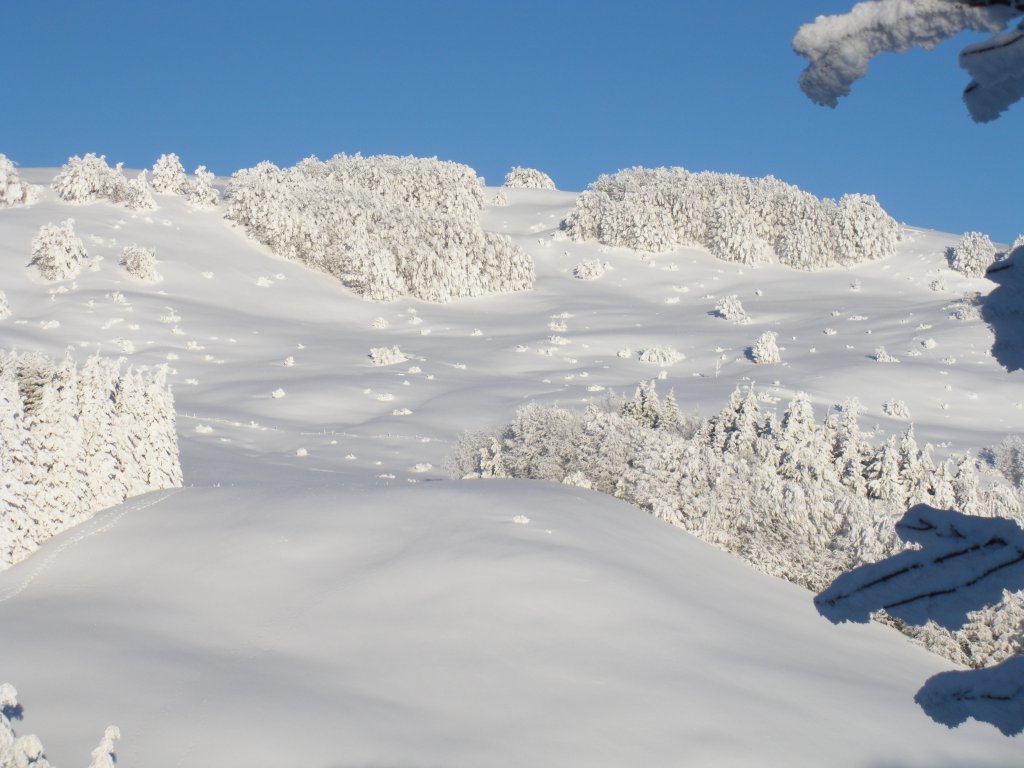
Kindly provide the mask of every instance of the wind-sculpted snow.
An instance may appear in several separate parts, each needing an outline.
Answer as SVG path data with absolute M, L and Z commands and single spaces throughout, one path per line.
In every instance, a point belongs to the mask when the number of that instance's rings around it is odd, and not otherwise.
M 659 253 L 687 246 L 701 246 L 722 260 L 750 264 L 776 260 L 792 268 L 812 270 L 835 266 L 848 266 L 893 255 L 901 229 L 870 195 L 845 195 L 838 203 L 816 197 L 771 177 L 756 179 L 708 172 L 692 173 L 681 168 L 634 168 L 601 177 L 582 193 L 562 226 L 573 240 L 596 240 L 603 244 Z
M 333 276 L 366 298 L 389 301 L 405 295 L 436 302 L 491 293 L 530 289 L 534 276 L 532 259 L 505 236 L 482 231 L 478 218 L 484 199 L 479 180 L 468 166 L 431 159 L 337 155 L 326 163 L 311 158 L 285 170 L 267 162 L 235 173 L 227 190 L 228 218 L 244 226 L 251 237 L 269 246 L 276 253 Z

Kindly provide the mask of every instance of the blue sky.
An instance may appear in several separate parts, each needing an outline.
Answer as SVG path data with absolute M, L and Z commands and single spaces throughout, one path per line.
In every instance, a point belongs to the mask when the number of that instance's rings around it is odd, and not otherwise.
M 323 158 L 338 152 L 430 155 L 467 163 L 496 185 L 511 165 L 535 166 L 549 173 L 562 189 L 581 189 L 598 175 L 634 165 L 672 165 L 757 176 L 771 174 L 823 197 L 856 192 L 874 193 L 893 216 L 908 223 L 958 232 L 977 229 L 1005 242 L 1024 230 L 1016 184 L 1017 165 L 1004 159 L 1015 150 L 1024 108 L 1020 104 L 993 125 L 972 124 L 958 96 L 967 81 L 955 58 L 966 37 L 927 52 L 882 57 L 835 111 L 811 105 L 795 84 L 804 62 L 789 47 L 795 28 L 817 15 L 845 11 L 853 0 L 735 1 L 731 2 L 563 0 L 501 2 L 458 0 L 244 0 L 33 0 L 4 4 L 5 73 L 0 82 L 0 150 L 23 166 L 58 166 L 70 155 L 94 151 L 132 167 L 148 166 L 163 152 L 176 151 L 190 170 L 200 163 L 223 175 L 265 159 L 287 166 L 312 153 Z

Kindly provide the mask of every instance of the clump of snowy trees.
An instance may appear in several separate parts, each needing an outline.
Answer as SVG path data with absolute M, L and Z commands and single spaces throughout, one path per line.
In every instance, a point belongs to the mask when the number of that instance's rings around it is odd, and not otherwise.
M 276 253 L 333 276 L 366 298 L 389 301 L 405 295 L 436 302 L 491 293 L 523 290 L 532 287 L 534 275 L 532 259 L 506 236 L 483 231 L 478 220 L 484 197 L 480 180 L 469 166 L 432 159 L 386 156 L 365 157 L 340 154 L 324 162 L 312 157 L 284 170 L 268 162 L 235 173 L 226 192 L 227 217 L 243 226 L 251 237 L 269 246 Z
M 0 153 L 0 208 L 31 204 L 38 199 L 38 189 L 35 185 L 27 184 L 20 179 L 15 166 L 4 154 Z
M 950 264 L 952 268 L 968 277 L 984 277 L 987 269 L 994 261 L 998 251 L 988 236 L 979 232 L 969 232 L 964 235 L 955 247 L 950 251 Z
M 59 363 L 39 354 L 0 352 L 0 570 L 25 558 L 44 540 L 129 497 L 155 490 L 181 486 L 182 476 L 179 462 L 173 401 L 164 368 L 123 370 L 122 361 L 92 356 L 79 369 L 69 356 Z
M 504 186 L 510 188 L 523 188 L 549 190 L 556 190 L 555 184 L 549 175 L 537 169 L 515 166 L 504 177 Z
M 986 517 L 999 516 L 1024 521 L 1020 494 L 1003 484 L 982 488 L 974 460 L 966 456 L 935 464 L 929 446 L 919 447 L 912 428 L 875 446 L 858 425 L 861 406 L 851 399 L 819 422 L 807 394 L 796 394 L 779 419 L 773 411 L 763 411 L 754 390 L 736 391 L 722 412 L 708 419 L 684 416 L 672 396 L 659 398 L 652 383 L 642 383 L 631 400 L 589 406 L 583 413 L 532 404 L 520 409 L 514 422 L 500 431 L 464 434 L 448 466 L 456 476 L 537 478 L 586 487 L 622 498 L 745 560 L 760 570 L 818 591 L 844 571 L 895 553 L 904 547 L 894 532 L 894 523 L 909 506 L 920 503 Z M 977 613 L 959 633 L 933 627 L 904 630 L 937 652 L 968 664 L 984 663 L 1024 646 L 1018 617 L 1024 616 L 1024 595 L 1012 594 L 1002 604 Z
M 0 768 L 50 768 L 50 764 L 45 756 L 45 750 L 39 737 L 33 734 L 17 735 L 15 731 L 9 715 L 20 712 L 16 689 L 8 683 L 0 684 Z M 113 768 L 117 762 L 114 753 L 114 742 L 120 738 L 120 730 L 115 726 L 107 726 L 97 747 L 92 751 L 89 768 Z
M 74 232 L 73 219 L 68 219 L 59 224 L 47 224 L 42 226 L 33 241 L 30 264 L 37 268 L 43 278 L 49 281 L 59 281 L 71 279 L 77 276 L 88 262 L 88 255 L 83 242 Z
M 604 244 L 658 253 L 688 246 L 703 247 L 722 260 L 751 264 L 777 259 L 782 264 L 805 270 L 847 266 L 892 255 L 900 236 L 900 227 L 870 195 L 845 195 L 837 202 L 816 197 L 771 177 L 756 179 L 710 172 L 692 173 L 681 168 L 633 168 L 600 177 L 581 194 L 562 227 L 574 240 L 596 240 Z

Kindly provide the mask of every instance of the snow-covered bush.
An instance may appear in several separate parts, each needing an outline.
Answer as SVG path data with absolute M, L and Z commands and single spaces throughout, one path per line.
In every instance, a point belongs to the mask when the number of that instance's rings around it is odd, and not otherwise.
M 173 401 L 163 367 L 147 371 L 129 368 L 123 372 L 121 361 L 92 357 L 79 369 L 69 357 L 58 363 L 38 354 L 0 353 L 0 571 L 28 556 L 42 541 L 133 495 L 181 485 Z
M 371 348 L 369 356 L 373 365 L 378 366 L 386 366 L 407 361 L 409 359 L 396 345 L 389 347 L 379 347 Z
M 15 164 L 0 152 L 0 208 L 34 203 L 38 197 L 38 187 L 24 182 L 19 178 Z
M 777 343 L 778 335 L 775 331 L 769 331 L 760 335 L 750 349 L 750 356 L 753 361 L 758 364 L 770 364 L 782 362 L 779 348 Z
M 873 357 L 878 363 L 900 363 L 899 359 L 887 352 L 883 346 L 876 348 Z
M 506 175 L 504 179 L 504 186 L 510 188 L 523 188 L 549 190 L 555 190 L 556 186 L 550 176 L 536 169 L 514 166 Z
M 1011 435 L 992 448 L 988 449 L 985 453 L 985 457 L 994 468 L 998 471 L 1015 487 L 1020 487 L 1024 477 L 1024 441 L 1018 435 Z
M 573 270 L 574 277 L 584 280 L 594 280 L 599 278 L 605 274 L 609 267 L 608 263 L 595 259 L 591 260 L 586 260 L 582 261 L 575 266 Z
M 0 320 L 8 318 L 11 316 L 11 310 L 6 295 L 3 291 L 0 291 Z
M 631 400 L 590 406 L 582 413 L 530 404 L 519 411 L 514 422 L 499 431 L 464 434 L 447 465 L 457 477 L 522 477 L 565 482 L 620 497 L 747 561 L 757 569 L 818 591 L 845 570 L 885 558 L 903 549 L 894 531 L 894 520 L 909 507 L 921 503 L 984 517 L 999 515 L 1024 522 L 1020 494 L 1005 486 L 981 488 L 974 459 L 964 457 L 934 465 L 929 446 L 918 447 L 912 428 L 874 447 L 857 423 L 861 408 L 851 400 L 823 421 L 817 419 L 807 394 L 798 393 L 780 416 L 763 412 L 754 389 L 735 392 L 720 413 L 705 421 L 684 417 L 672 398 L 659 399 L 652 383 L 643 383 Z M 1024 613 L 1020 596 L 1010 596 L 999 605 L 975 615 L 964 629 L 954 633 L 938 628 L 924 636 L 902 629 L 935 651 L 970 665 L 1000 660 L 1021 647 L 1020 618 Z
M 134 245 L 123 248 L 121 262 L 129 274 L 138 279 L 149 282 L 156 282 L 162 279 L 156 268 L 155 250 Z
M 564 231 L 574 240 L 596 240 L 604 244 L 657 253 L 687 246 L 702 246 L 722 260 L 754 264 L 774 258 L 791 267 L 810 270 L 834 266 L 845 266 L 892 255 L 900 236 L 900 226 L 884 212 L 872 196 L 846 195 L 838 202 L 822 200 L 771 177 L 756 179 L 707 172 L 691 173 L 681 168 L 633 168 L 600 177 L 583 192 L 563 224 Z
M 188 193 L 189 183 L 183 167 L 177 155 L 173 153 L 161 155 L 155 163 L 152 169 L 152 187 L 155 192 L 182 195 Z
M 684 359 L 685 355 L 668 345 L 651 345 L 641 351 L 638 358 L 640 362 L 664 366 L 670 366 Z
M 996 249 L 988 236 L 979 232 L 970 232 L 965 234 L 952 250 L 950 257 L 951 268 L 969 277 L 984 277 L 986 271 L 996 258 Z
M 501 207 L 508 206 L 510 203 L 507 193 L 503 190 L 498 190 L 494 195 L 491 201 L 492 205 Z
M 116 168 L 111 168 L 106 161 L 105 156 L 88 153 L 83 157 L 71 156 L 53 181 L 52 186 L 60 198 L 68 202 L 83 203 L 105 200 L 120 204 L 126 199 L 128 182 L 121 169 L 120 163 Z
M 184 193 L 187 201 L 190 205 L 200 208 L 210 208 L 218 206 L 219 195 L 213 186 L 215 177 L 213 173 L 207 170 L 205 166 L 200 165 L 195 169 L 192 180 L 188 182 Z
M 75 235 L 73 227 L 74 219 L 68 219 L 58 225 L 48 224 L 42 226 L 32 243 L 31 264 L 36 266 L 44 279 L 54 281 L 72 279 L 78 275 L 88 260 L 88 255 L 82 240 Z
M 406 295 L 430 301 L 443 302 L 462 297 L 528 289 L 533 283 L 533 264 L 528 255 L 505 236 L 484 232 L 478 220 L 484 201 L 479 180 L 468 166 L 431 159 L 383 156 L 369 157 L 338 155 L 325 163 L 311 158 L 285 170 L 266 162 L 234 174 L 225 195 L 228 218 L 244 226 L 250 236 L 267 245 L 276 253 L 334 276 L 366 298 L 389 301 Z
M 17 691 L 11 684 L 5 683 L 0 686 L 0 768 L 50 768 L 42 743 L 38 736 L 31 734 L 17 736 L 8 713 L 20 713 L 21 708 L 17 700 Z M 120 730 L 115 726 L 107 726 L 98 746 L 92 751 L 89 768 L 114 768 L 116 761 L 114 754 L 114 741 L 120 738 Z
M 751 322 L 737 295 L 728 295 L 719 300 L 716 304 L 714 312 L 718 316 L 738 324 L 746 324 Z
M 144 169 L 135 178 L 128 181 L 125 188 L 123 204 L 131 210 L 155 210 L 157 206 L 152 195 L 152 191 L 147 179 L 147 173 Z

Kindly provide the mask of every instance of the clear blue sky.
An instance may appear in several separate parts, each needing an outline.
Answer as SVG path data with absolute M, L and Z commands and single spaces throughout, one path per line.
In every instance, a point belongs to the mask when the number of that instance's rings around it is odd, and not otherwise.
M 734 1 L 470 0 L 162 0 L 11 0 L 2 5 L 4 73 L 0 81 L 0 150 L 23 166 L 58 166 L 70 155 L 94 151 L 132 167 L 148 166 L 163 152 L 176 151 L 190 170 L 200 163 L 223 175 L 265 159 L 287 166 L 312 153 L 323 158 L 340 151 L 435 156 L 467 163 L 496 185 L 511 165 L 533 166 L 550 173 L 562 189 L 581 189 L 600 174 L 635 165 L 672 165 L 758 176 L 771 174 L 821 196 L 871 192 L 898 220 L 955 232 L 977 229 L 1005 242 L 1024 230 L 1017 184 L 1019 144 L 1024 105 L 986 127 L 971 123 L 958 97 L 967 79 L 955 60 L 963 39 L 927 52 L 882 57 L 836 111 L 811 105 L 795 84 L 804 62 L 789 47 L 795 29 L 818 14 L 846 11 L 853 0 Z

